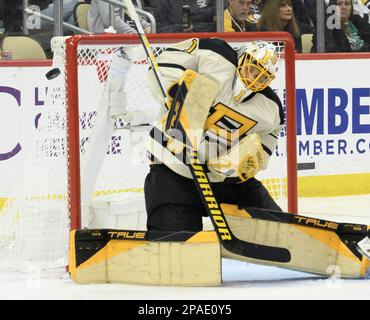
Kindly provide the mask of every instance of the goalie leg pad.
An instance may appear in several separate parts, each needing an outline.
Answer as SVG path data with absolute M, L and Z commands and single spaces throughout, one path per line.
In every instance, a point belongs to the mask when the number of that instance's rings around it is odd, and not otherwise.
M 216 286 L 221 284 L 221 255 L 220 246 L 216 235 L 214 231 L 200 232 L 156 232 L 117 230 L 73 230 L 70 235 L 70 260 L 69 269 L 72 279 L 78 283 L 123 283 L 153 285 L 204 286 Z
M 356 245 L 366 234 L 366 226 L 360 225 L 342 224 L 275 211 L 255 208 L 238 209 L 235 205 L 221 204 L 228 223 L 235 236 L 245 241 L 258 244 L 279 247 L 288 249 L 291 254 L 291 260 L 286 263 L 272 262 L 253 259 L 233 254 L 222 247 L 222 257 L 254 263 L 274 266 L 327 276 L 335 275 L 345 278 L 361 278 L 365 276 L 369 260 L 357 252 Z M 354 225 L 353 229 L 342 235 L 338 234 L 339 229 L 349 228 Z

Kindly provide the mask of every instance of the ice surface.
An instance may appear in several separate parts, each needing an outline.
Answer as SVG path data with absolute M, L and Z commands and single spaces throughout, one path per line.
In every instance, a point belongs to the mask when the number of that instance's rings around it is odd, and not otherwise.
M 263 299 L 370 299 L 370 279 L 352 280 L 332 278 L 325 278 L 309 274 L 291 271 L 278 268 L 255 265 L 224 259 L 222 263 L 223 275 L 223 284 L 219 287 L 203 287 L 199 288 L 179 287 L 165 287 L 115 284 L 99 285 L 79 285 L 72 282 L 67 275 L 49 278 L 41 277 L 37 274 L 12 274 L 0 273 L 0 299 L 71 299 L 92 300 L 99 299 L 148 300 L 152 299 L 167 300 L 199 300 L 238 300 Z M 370 195 L 363 196 L 351 196 L 336 198 L 300 199 L 300 213 L 321 217 L 326 219 L 370 224 Z

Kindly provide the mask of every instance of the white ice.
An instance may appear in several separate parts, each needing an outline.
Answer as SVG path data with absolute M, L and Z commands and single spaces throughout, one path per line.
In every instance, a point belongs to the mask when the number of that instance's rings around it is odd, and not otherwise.
M 70 299 L 93 300 L 101 299 L 144 300 L 156 299 L 163 300 L 175 300 L 179 299 L 190 300 L 216 300 L 289 299 L 370 299 L 370 279 L 352 280 L 346 280 L 335 278 L 324 278 L 309 274 L 285 270 L 278 268 L 255 265 L 224 259 L 222 263 L 223 277 L 223 284 L 219 287 L 203 287 L 199 288 L 183 287 L 167 287 L 132 285 L 116 284 L 80 285 L 73 283 L 67 276 L 56 278 L 44 278 L 37 275 L 0 273 L 0 299 Z M 300 199 L 300 213 L 332 220 L 370 224 L 370 195 L 352 196 L 334 198 Z

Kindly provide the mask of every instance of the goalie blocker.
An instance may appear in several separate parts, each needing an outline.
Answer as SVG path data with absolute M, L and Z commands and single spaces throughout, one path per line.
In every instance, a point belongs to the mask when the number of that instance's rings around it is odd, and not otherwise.
M 368 259 L 357 251 L 357 244 L 366 237 L 368 226 L 359 224 L 340 223 L 270 210 L 254 208 L 239 209 L 236 205 L 221 204 L 232 231 L 241 239 L 257 245 L 265 245 L 288 249 L 291 258 L 286 262 L 280 262 L 256 259 L 235 254 L 220 246 L 215 231 L 191 232 L 157 232 L 117 230 L 77 230 L 71 232 L 70 243 L 70 262 L 69 269 L 72 279 L 79 283 L 101 283 L 112 282 L 161 285 L 198 286 L 213 286 L 221 284 L 221 257 L 261 264 L 274 266 L 326 276 L 336 275 L 345 278 L 363 278 L 370 265 Z

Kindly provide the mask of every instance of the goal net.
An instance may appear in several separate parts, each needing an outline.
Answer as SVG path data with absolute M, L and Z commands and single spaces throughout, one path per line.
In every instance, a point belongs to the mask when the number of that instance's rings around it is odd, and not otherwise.
M 41 116 L 36 123 L 37 131 L 24 162 L 18 169 L 20 180 L 13 184 L 0 211 L 0 267 L 21 270 L 57 268 L 67 265 L 69 229 L 87 227 L 145 229 L 145 208 L 143 190 L 144 180 L 149 168 L 144 142 L 151 127 L 150 117 L 142 125 L 127 127 L 123 120 L 110 117 L 104 102 L 104 87 L 109 74 L 112 57 L 123 49 L 133 62 L 125 88 L 128 101 L 128 110 L 140 112 L 144 117 L 151 114 L 153 119 L 160 106 L 152 96 L 147 84 L 148 62 L 143 48 L 137 35 L 114 35 L 109 34 L 53 38 L 52 45 L 54 55 L 52 69 L 61 71 L 53 74 L 49 82 L 47 98 Z M 271 85 L 283 102 L 286 113 L 286 124 L 280 134 L 279 143 L 266 170 L 259 175 L 277 202 L 285 209 L 293 212 L 297 210 L 296 178 L 294 49 L 291 38 L 284 33 L 264 33 L 227 34 L 192 34 L 191 37 L 215 37 L 223 38 L 235 49 L 242 47 L 246 42 L 260 39 L 275 42 L 279 51 L 279 73 Z M 148 38 L 156 57 L 171 44 L 190 37 L 185 34 L 171 35 L 153 35 Z

